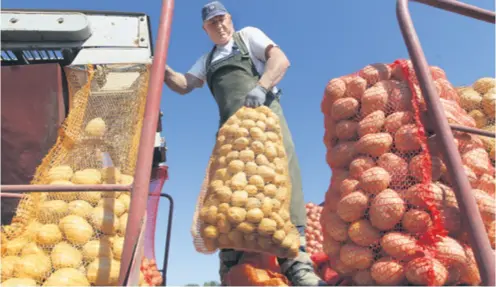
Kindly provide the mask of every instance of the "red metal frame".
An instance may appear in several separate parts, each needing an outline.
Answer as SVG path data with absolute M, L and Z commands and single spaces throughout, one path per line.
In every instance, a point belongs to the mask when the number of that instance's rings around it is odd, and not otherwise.
M 397 0 L 397 16 L 401 31 L 428 108 L 427 114 L 433 129 L 437 136 L 436 140 L 443 147 L 440 151 L 444 157 L 449 174 L 453 181 L 453 188 L 459 205 L 460 211 L 464 215 L 464 224 L 469 236 L 480 273 L 483 285 L 490 286 L 495 286 L 495 263 L 494 252 L 491 247 L 488 237 L 467 177 L 462 167 L 462 161 L 457 149 L 450 126 L 444 113 L 443 108 L 430 74 L 429 67 L 413 24 L 408 7 L 408 0 Z M 494 12 L 486 10 L 457 1 L 441 0 L 413 0 L 421 3 L 494 24 L 496 18 Z M 465 128 L 465 132 L 471 132 Z
M 131 195 L 131 203 L 128 215 L 127 227 L 122 256 L 119 280 L 119 286 L 128 286 L 128 275 L 133 262 L 137 258 L 133 258 L 134 251 L 137 243 L 147 205 L 149 182 L 151 174 L 155 137 L 159 116 L 160 103 L 162 94 L 163 82 L 165 74 L 165 66 L 167 58 L 174 4 L 174 0 L 163 0 L 156 45 L 155 54 L 152 65 L 142 130 L 138 154 L 135 176 L 134 189 Z

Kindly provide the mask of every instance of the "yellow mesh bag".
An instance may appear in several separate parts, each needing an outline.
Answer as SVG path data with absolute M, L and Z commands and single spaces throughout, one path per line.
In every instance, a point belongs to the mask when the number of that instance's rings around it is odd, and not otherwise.
M 279 118 L 267 107 L 263 106 L 255 109 L 243 107 L 228 120 L 219 131 L 216 144 L 212 153 L 198 200 L 191 230 L 196 251 L 206 254 L 212 253 L 219 249 L 232 249 L 266 253 L 280 257 L 293 258 L 297 256 L 300 244 L 298 232 L 290 220 L 291 182 L 289 177 L 287 160 L 279 125 Z
M 65 286 L 116 285 L 118 279 L 130 198 L 129 192 L 30 192 L 21 200 L 11 225 L 2 227 L 2 285 L 32 282 L 46 286 Z M 90 184 L 132 184 L 136 164 L 140 135 L 143 121 L 150 69 L 150 65 L 110 65 L 94 67 L 90 65 L 81 67 L 65 67 L 70 95 L 70 112 L 59 131 L 59 135 L 55 144 L 37 168 L 32 184 L 54 184 L 61 185 Z

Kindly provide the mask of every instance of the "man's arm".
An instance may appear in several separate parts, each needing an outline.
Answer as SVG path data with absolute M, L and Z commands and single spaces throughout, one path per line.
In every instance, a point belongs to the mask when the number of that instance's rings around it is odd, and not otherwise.
M 278 47 L 273 45 L 269 45 L 265 51 L 265 56 L 267 60 L 265 66 L 265 70 L 259 81 L 259 85 L 268 90 L 270 90 L 280 82 L 284 76 L 287 70 L 290 66 L 290 63 L 284 52 Z
M 179 94 L 184 95 L 189 93 L 196 88 L 199 88 L 203 86 L 203 81 L 200 79 L 188 73 L 184 74 L 177 72 L 168 66 L 166 66 L 164 81 L 169 88 Z

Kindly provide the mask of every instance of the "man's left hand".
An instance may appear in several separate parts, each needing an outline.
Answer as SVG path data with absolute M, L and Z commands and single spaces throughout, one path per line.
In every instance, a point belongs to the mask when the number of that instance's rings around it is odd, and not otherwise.
M 258 84 L 257 86 L 250 91 L 247 95 L 245 99 L 245 106 L 255 108 L 260 106 L 264 104 L 266 99 L 267 90 Z

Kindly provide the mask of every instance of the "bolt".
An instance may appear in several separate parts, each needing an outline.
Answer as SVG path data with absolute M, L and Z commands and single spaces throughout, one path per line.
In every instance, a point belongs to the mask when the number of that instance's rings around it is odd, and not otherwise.
M 144 42 L 145 40 L 142 36 L 140 39 L 141 42 Z
M 18 19 L 14 17 L 15 18 L 11 18 L 10 21 L 11 23 L 15 23 L 18 22 Z
M 64 21 L 64 19 L 62 18 L 58 18 L 57 21 L 59 24 L 63 23 Z
M 145 20 L 144 17 L 140 17 L 140 21 L 143 22 Z

